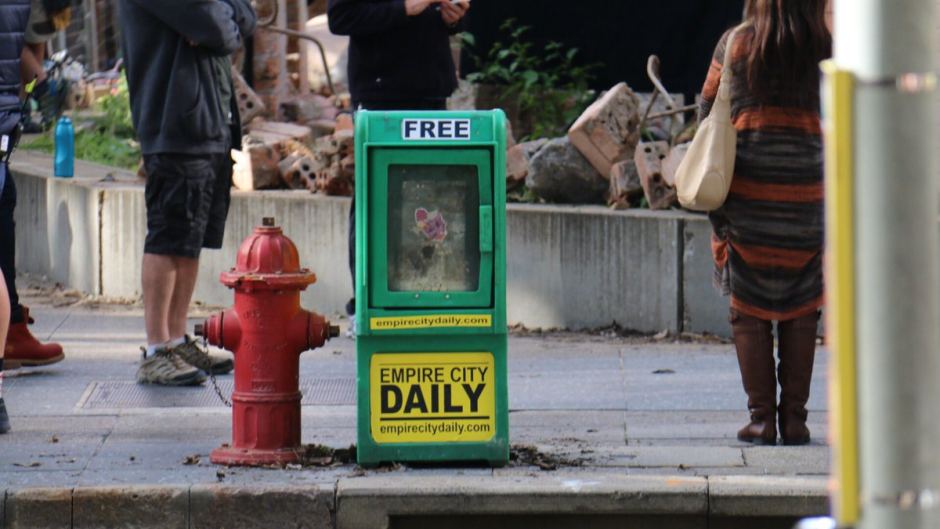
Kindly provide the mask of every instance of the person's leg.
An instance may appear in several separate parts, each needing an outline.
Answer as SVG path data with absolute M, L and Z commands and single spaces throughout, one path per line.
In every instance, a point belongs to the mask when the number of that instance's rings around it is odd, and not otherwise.
M 781 389 L 779 412 L 779 425 L 781 437 L 784 445 L 800 445 L 810 443 L 810 432 L 806 425 L 808 413 L 805 407 L 809 397 L 814 362 L 819 312 L 814 313 L 791 320 L 778 322 L 779 355 L 780 359 L 778 375 Z
M 187 334 L 187 317 L 198 274 L 199 259 L 176 257 L 175 261 L 176 267 L 176 277 L 168 307 L 168 340 L 174 340 L 182 338 Z
M 0 270 L 3 274 L 7 297 L 11 312 L 7 321 L 16 323 L 23 320 L 22 311 L 19 305 L 19 299 L 15 284 L 15 277 L 16 273 L 15 266 L 15 228 L 14 213 L 17 199 L 16 186 L 11 174 L 7 172 L 4 186 L 0 195 Z
M 148 230 L 142 263 L 142 283 L 147 343 L 137 375 L 138 382 L 165 385 L 199 385 L 206 379 L 198 370 L 187 364 L 170 350 L 172 309 L 174 296 L 181 273 L 179 261 L 197 258 L 203 230 L 193 224 L 195 219 L 191 210 L 201 205 L 192 199 L 202 190 L 198 182 L 190 179 L 187 163 L 195 157 L 160 154 L 145 156 L 147 180 L 145 191 Z
M 739 313 L 731 310 L 731 319 L 734 341 L 744 389 L 748 398 L 748 409 L 750 413 L 750 422 L 737 433 L 737 438 L 742 441 L 763 445 L 776 445 L 776 397 L 777 387 L 775 373 L 775 362 L 773 352 L 772 322 Z
M 0 198 L 0 269 L 4 276 L 4 285 L 7 292 L 6 298 L 10 307 L 10 313 L 6 320 L 9 325 L 4 353 L 6 369 L 13 369 L 22 366 L 36 366 L 52 364 L 60 361 L 65 358 L 61 345 L 54 343 L 43 344 L 34 337 L 27 326 L 32 322 L 27 308 L 20 305 L 15 283 L 16 272 L 15 267 L 15 231 L 14 212 L 16 204 L 16 186 L 11 174 L 7 174 Z
M 10 424 L 3 396 L 4 360 L 4 350 L 9 326 L 10 312 L 9 298 L 6 289 L 5 281 L 0 281 L 0 434 L 7 433 L 10 429 Z
M 169 325 L 171 301 L 177 279 L 176 257 L 169 255 L 162 255 L 145 253 L 143 257 L 141 276 L 144 311 L 145 329 L 148 346 L 159 346 L 169 341 L 170 337 Z
M 205 182 L 193 187 L 201 190 L 201 194 L 195 202 L 199 204 L 198 210 L 190 214 L 195 219 L 191 232 L 200 235 L 199 244 L 191 254 L 197 257 L 177 257 L 177 278 L 170 306 L 169 326 L 170 336 L 169 346 L 173 353 L 188 364 L 214 375 L 226 374 L 233 370 L 235 364 L 230 357 L 208 353 L 187 335 L 187 317 L 198 274 L 199 248 L 220 249 L 224 241 L 224 229 L 230 204 L 232 167 L 231 156 L 222 153 L 207 156 L 205 165 L 208 169 Z M 192 175 L 196 177 L 203 173 L 201 165 L 192 166 Z

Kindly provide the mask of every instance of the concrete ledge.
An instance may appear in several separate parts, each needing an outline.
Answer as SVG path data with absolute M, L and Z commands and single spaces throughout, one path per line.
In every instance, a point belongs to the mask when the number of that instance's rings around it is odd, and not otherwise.
M 761 516 L 786 516 L 805 517 L 826 515 L 829 511 L 827 484 L 826 478 L 776 477 L 772 478 L 757 476 L 717 476 L 709 478 L 710 515 L 727 517 L 752 516 L 759 512 Z
M 582 514 L 599 515 L 626 514 L 683 516 L 698 515 L 704 520 L 707 514 L 707 486 L 705 478 L 683 478 L 585 475 L 584 477 L 494 478 L 463 476 L 422 477 L 380 476 L 339 480 L 337 487 L 337 529 L 371 529 L 388 527 L 391 516 L 466 515 L 501 515 L 505 516 Z
M 72 499 L 72 490 L 68 488 L 29 488 L 7 492 L 5 513 L 5 529 L 71 529 Z
M 137 529 L 189 529 L 189 497 L 188 486 L 169 487 L 165 486 L 117 486 L 113 487 L 98 487 L 76 488 L 72 494 L 72 529 L 95 529 L 107 527 L 121 527 Z
M 603 207 L 510 204 L 507 209 L 508 320 L 533 328 L 565 328 L 577 330 L 618 324 L 624 328 L 643 332 L 688 331 L 728 335 L 727 302 L 711 288 L 710 228 L 704 216 L 680 212 L 639 210 L 613 211 Z M 23 271 L 47 276 L 68 287 L 108 297 L 137 298 L 140 292 L 140 264 L 146 227 L 143 182 L 130 172 L 78 161 L 75 179 L 53 179 L 51 157 L 20 151 L 12 167 L 19 192 L 17 254 L 17 266 Z M 302 265 L 315 271 L 319 281 L 302 294 L 303 306 L 328 315 L 342 314 L 352 291 L 347 262 L 348 199 L 315 195 L 302 191 L 234 192 L 222 251 L 204 251 L 194 299 L 207 305 L 226 306 L 232 303 L 232 293 L 218 283 L 219 274 L 233 266 L 239 245 L 264 216 L 274 216 L 300 250 Z
M 307 486 L 303 487 L 283 485 L 232 488 L 218 485 L 194 485 L 191 490 L 191 529 L 213 529 L 223 527 L 246 529 L 290 528 L 297 529 L 328 529 L 333 527 L 332 512 L 334 508 L 334 487 Z
M 605 520 L 606 527 L 630 521 L 632 527 L 751 527 L 741 522 L 758 520 L 767 527 L 787 527 L 798 518 L 826 514 L 828 510 L 825 478 L 760 477 L 756 476 L 685 477 L 626 475 L 579 470 L 566 472 L 508 476 L 460 475 L 455 472 L 420 476 L 393 474 L 339 479 L 322 484 L 282 484 L 242 486 L 200 484 L 173 486 L 141 486 L 19 489 L 8 491 L 1 521 L 5 529 L 113 527 L 140 528 L 243 528 L 293 527 L 305 529 L 380 529 L 390 527 L 397 520 L 424 520 L 424 526 L 436 520 L 469 517 L 471 521 L 510 521 L 561 520 L 551 527 L 583 527 L 587 520 Z

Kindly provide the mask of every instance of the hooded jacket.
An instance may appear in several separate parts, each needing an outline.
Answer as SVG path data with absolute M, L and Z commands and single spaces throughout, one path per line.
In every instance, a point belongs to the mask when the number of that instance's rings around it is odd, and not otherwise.
M 21 104 L 19 96 L 21 82 L 20 71 L 20 57 L 24 43 L 24 34 L 30 12 L 30 0 L 0 0 L 0 112 L 7 111 L 19 110 Z
M 143 155 L 160 153 L 207 154 L 227 152 L 232 145 L 232 133 L 229 129 L 233 105 L 227 105 L 220 88 L 231 82 L 224 69 L 219 67 L 220 59 L 231 55 L 254 30 L 256 18 L 248 0 L 120 0 L 119 5 L 123 49 L 134 124 Z

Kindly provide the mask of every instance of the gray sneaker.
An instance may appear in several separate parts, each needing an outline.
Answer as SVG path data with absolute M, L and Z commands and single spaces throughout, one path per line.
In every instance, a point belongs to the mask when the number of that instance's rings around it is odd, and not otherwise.
M 167 349 L 158 349 L 154 356 L 143 359 L 137 372 L 138 383 L 145 384 L 153 384 L 171 386 L 189 386 L 202 384 L 206 379 L 202 372 L 185 362 Z
M 178 356 L 188 364 L 197 368 L 208 374 L 219 375 L 223 375 L 232 371 L 234 367 L 234 361 L 230 358 L 217 355 L 212 355 L 202 350 L 197 343 L 186 335 L 184 343 L 173 348 L 171 352 Z

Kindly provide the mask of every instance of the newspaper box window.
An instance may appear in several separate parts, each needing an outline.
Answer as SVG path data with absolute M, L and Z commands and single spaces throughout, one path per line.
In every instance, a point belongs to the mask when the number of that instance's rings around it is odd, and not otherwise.
M 484 461 L 498 466 L 508 461 L 508 407 L 506 383 L 505 234 L 505 118 L 501 112 L 362 112 L 357 115 L 356 139 L 357 175 L 357 299 L 364 300 L 357 316 L 359 463 L 366 465 L 389 461 Z

